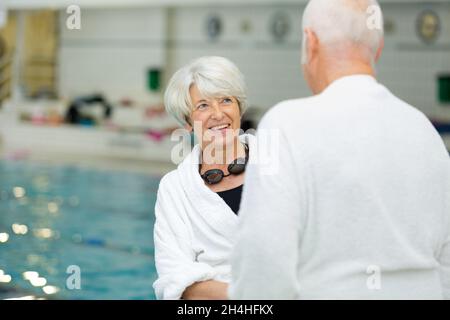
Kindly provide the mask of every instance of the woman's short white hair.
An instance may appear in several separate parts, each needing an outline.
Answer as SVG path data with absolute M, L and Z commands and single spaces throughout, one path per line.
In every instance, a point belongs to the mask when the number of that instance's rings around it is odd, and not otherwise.
M 214 98 L 228 96 L 237 98 L 241 115 L 246 111 L 247 103 L 246 88 L 243 75 L 234 63 L 224 57 L 212 56 L 205 56 L 197 59 L 178 70 L 172 77 L 169 82 L 165 93 L 164 100 L 166 111 L 173 116 L 181 125 L 185 125 L 189 123 L 189 117 L 194 107 L 191 99 L 190 92 L 191 86 L 195 84 L 202 95 L 209 98 Z
M 314 31 L 321 42 L 327 46 L 340 45 L 345 43 L 349 43 L 365 47 L 369 50 L 373 60 L 375 57 L 384 35 L 383 24 L 383 16 L 379 5 L 376 0 L 310 0 L 304 11 L 302 25 L 302 30 L 309 28 Z M 307 59 L 306 54 L 306 50 L 305 35 L 303 35 L 303 45 L 302 62 L 306 63 Z M 374 25 L 372 23 L 374 18 L 379 19 L 378 23 Z

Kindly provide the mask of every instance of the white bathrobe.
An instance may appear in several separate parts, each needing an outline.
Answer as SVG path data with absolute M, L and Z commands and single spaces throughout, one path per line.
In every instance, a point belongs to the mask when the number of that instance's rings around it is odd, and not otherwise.
M 239 217 L 239 227 L 236 236 L 236 249 L 232 255 L 232 280 L 229 291 L 230 298 L 239 299 L 450 299 L 450 159 L 442 140 L 427 118 L 419 111 L 396 97 L 371 76 L 357 75 L 337 79 L 322 94 L 309 98 L 286 101 L 273 108 L 265 115 L 258 128 L 258 151 L 263 154 L 266 147 L 259 136 L 267 130 L 279 130 L 279 153 L 271 153 L 278 162 L 278 173 L 266 174 L 256 165 L 247 170 Z
M 155 262 L 159 278 L 153 284 L 157 299 L 179 299 L 186 288 L 196 282 L 210 280 L 229 282 L 231 276 L 229 259 L 237 225 L 238 217 L 223 200 L 220 196 L 208 188 L 199 174 L 198 167 L 200 156 L 200 148 L 198 144 L 176 169 L 165 175 L 160 182 L 155 209 L 156 220 L 154 228 Z M 241 135 L 240 140 L 249 144 L 249 164 L 256 151 L 255 144 L 255 137 L 251 135 Z

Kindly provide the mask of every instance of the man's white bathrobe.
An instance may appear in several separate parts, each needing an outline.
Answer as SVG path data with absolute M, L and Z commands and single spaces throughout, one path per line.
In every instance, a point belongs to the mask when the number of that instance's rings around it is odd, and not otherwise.
M 186 288 L 196 282 L 210 280 L 229 282 L 231 277 L 229 260 L 237 225 L 238 217 L 223 200 L 220 196 L 208 188 L 199 174 L 200 147 L 196 145 L 191 152 L 176 169 L 165 175 L 160 182 L 155 209 L 156 220 L 154 228 L 155 261 L 158 274 L 158 278 L 153 285 L 157 299 L 179 299 Z M 254 136 L 246 134 L 240 136 L 240 140 L 246 142 L 249 147 L 249 164 L 256 151 Z
M 263 154 L 265 146 L 259 136 L 267 130 L 277 130 L 279 134 L 279 153 L 274 155 L 279 165 L 277 174 L 266 174 L 256 165 L 247 170 L 239 217 L 240 225 L 236 238 L 236 250 L 232 255 L 232 280 L 229 291 L 231 299 L 433 299 L 450 298 L 450 158 L 442 140 L 427 118 L 419 111 L 396 97 L 371 76 L 355 75 L 336 80 L 321 94 L 313 97 L 282 102 L 265 115 L 258 128 L 258 151 Z

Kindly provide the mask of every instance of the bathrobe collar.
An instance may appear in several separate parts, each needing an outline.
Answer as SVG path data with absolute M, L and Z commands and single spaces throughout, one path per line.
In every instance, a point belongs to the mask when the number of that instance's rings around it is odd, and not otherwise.
M 204 180 L 200 177 L 199 170 L 200 154 L 201 150 L 199 145 L 197 144 L 183 162 L 178 166 L 177 170 L 183 191 L 185 192 L 186 197 L 192 203 L 192 207 L 196 209 L 192 214 L 200 215 L 214 230 L 229 239 L 233 239 L 237 225 L 238 220 L 237 216 L 218 194 L 214 192 L 205 185 Z M 256 139 L 253 135 L 245 134 L 239 137 L 240 141 L 247 143 L 250 149 L 249 158 L 254 157 L 254 149 Z

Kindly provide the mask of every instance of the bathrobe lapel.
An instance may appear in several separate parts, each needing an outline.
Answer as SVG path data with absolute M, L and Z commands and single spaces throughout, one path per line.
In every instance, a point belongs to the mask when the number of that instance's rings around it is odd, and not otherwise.
M 237 216 L 218 194 L 210 190 L 205 184 L 199 173 L 200 149 L 199 145 L 195 145 L 192 151 L 178 167 L 177 172 L 187 199 L 191 201 L 191 207 L 196 211 L 191 213 L 196 214 L 202 219 L 214 230 L 228 239 L 233 239 L 236 231 L 238 220 Z M 253 144 L 254 136 L 245 135 L 241 135 L 240 140 Z M 250 150 L 253 148 L 250 144 Z

